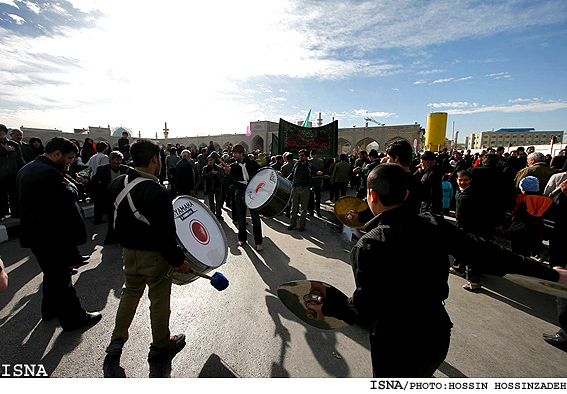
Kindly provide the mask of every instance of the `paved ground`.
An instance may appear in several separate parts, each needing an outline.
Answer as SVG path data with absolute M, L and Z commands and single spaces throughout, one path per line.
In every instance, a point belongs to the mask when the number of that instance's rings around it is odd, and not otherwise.
M 350 231 L 337 224 L 329 204 L 324 204 L 324 218 L 309 218 L 306 232 L 286 231 L 287 219 L 282 215 L 274 219 L 263 219 L 264 251 L 259 253 L 249 246 L 237 249 L 234 225 L 229 218 L 230 211 L 225 211 L 223 227 L 229 242 L 229 259 L 220 269 L 230 280 L 230 288 L 220 293 L 202 279 L 185 286 L 173 286 L 171 333 L 186 333 L 187 347 L 169 365 L 149 365 L 146 359 L 150 340 L 148 301 L 146 296 L 141 302 L 119 365 L 105 358 L 104 350 L 110 338 L 122 283 L 121 252 L 119 245 L 102 246 L 107 224 L 95 225 L 87 218 L 87 227 L 92 239 L 80 249 L 84 253 L 92 253 L 90 262 L 73 278 L 85 309 L 103 311 L 103 320 L 91 329 L 64 333 L 55 321 L 43 322 L 40 318 L 41 286 L 42 275 L 31 250 L 20 248 L 17 239 L 0 244 L 0 253 L 10 277 L 9 289 L 0 295 L 0 364 L 12 367 L 16 364 L 41 364 L 51 377 L 102 377 L 106 374 L 139 378 L 151 376 L 192 377 L 238 377 L 257 378 L 280 377 L 371 377 L 368 333 L 357 325 L 334 331 L 319 330 L 303 324 L 284 307 L 277 297 L 277 286 L 292 280 L 315 279 L 331 283 L 348 294 L 355 288 L 348 253 L 353 245 Z M 436 377 L 469 378 L 510 377 L 567 377 L 567 353 L 546 344 L 541 338 L 543 332 L 556 332 L 555 298 L 523 288 L 501 278 L 485 276 L 481 292 L 469 293 L 461 288 L 465 279 L 450 276 L 450 296 L 446 304 L 454 326 L 449 356 L 436 373 Z M 409 327 L 395 340 L 412 341 L 412 334 L 420 327 Z M 404 276 L 412 273 L 400 269 L 399 286 L 404 287 Z

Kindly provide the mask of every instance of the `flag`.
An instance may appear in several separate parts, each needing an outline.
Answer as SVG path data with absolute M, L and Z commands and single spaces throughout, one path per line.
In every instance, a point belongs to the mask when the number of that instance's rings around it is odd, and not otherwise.
M 310 115 L 311 113 L 311 109 L 310 109 L 306 119 L 302 126 L 303 127 L 308 127 Z

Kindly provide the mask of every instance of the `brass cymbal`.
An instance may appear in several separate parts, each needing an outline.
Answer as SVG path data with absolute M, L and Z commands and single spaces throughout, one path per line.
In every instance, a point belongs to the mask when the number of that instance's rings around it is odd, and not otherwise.
M 334 288 L 337 292 L 341 292 L 332 286 L 324 282 L 307 280 L 295 281 L 284 284 L 278 287 L 277 293 L 280 300 L 294 315 L 304 322 L 317 328 L 328 330 L 338 329 L 347 326 L 347 323 L 337 318 L 325 316 L 317 320 L 317 312 L 306 307 L 306 303 L 311 303 L 322 304 L 325 300 L 326 288 Z
M 510 281 L 519 285 L 536 291 L 563 298 L 567 298 L 567 285 L 563 284 L 533 277 L 516 274 L 508 274 L 503 277 Z
M 359 213 L 369 208 L 367 203 L 361 199 L 354 197 L 349 196 L 345 196 L 337 200 L 334 207 L 334 212 L 338 220 L 345 225 L 352 228 L 359 229 L 364 228 L 364 223 L 362 223 L 357 220 L 349 220 L 346 216 L 349 211 L 353 210 Z

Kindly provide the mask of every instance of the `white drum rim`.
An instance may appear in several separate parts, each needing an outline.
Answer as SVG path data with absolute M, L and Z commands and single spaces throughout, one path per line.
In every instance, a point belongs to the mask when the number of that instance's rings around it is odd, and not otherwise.
M 175 232 L 177 244 L 183 249 L 184 253 L 188 260 L 197 262 L 211 269 L 217 268 L 225 264 L 228 257 L 228 241 L 224 230 L 216 217 L 204 203 L 200 201 L 196 198 L 192 196 L 186 195 L 178 195 L 172 202 L 172 206 L 174 206 L 175 202 L 180 199 L 187 199 L 205 209 L 209 214 L 211 218 L 220 231 L 225 244 L 224 252 L 224 256 L 222 260 L 222 263 L 217 266 L 211 266 L 201 261 L 188 251 L 184 244 L 180 238 L 177 231 L 177 227 Z

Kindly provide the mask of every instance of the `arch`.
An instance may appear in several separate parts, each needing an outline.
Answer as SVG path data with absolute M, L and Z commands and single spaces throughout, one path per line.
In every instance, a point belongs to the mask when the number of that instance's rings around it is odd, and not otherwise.
M 197 146 L 193 143 L 190 143 L 187 147 L 188 149 L 192 151 L 193 150 L 197 150 Z
M 231 147 L 233 144 L 229 141 L 228 141 L 224 143 L 223 146 L 223 150 L 226 149 L 228 149 L 230 145 Z
M 216 152 L 217 150 L 217 152 L 221 149 L 221 145 L 219 143 L 215 142 L 213 143 L 214 147 Z
M 264 145 L 264 141 L 262 137 L 258 135 L 257 135 L 253 137 L 251 144 L 252 149 L 254 152 L 257 148 L 258 149 L 263 152 Z
M 349 141 L 343 138 L 339 138 L 338 143 L 338 153 L 341 154 L 350 154 L 351 149 L 352 149 L 351 145 Z
M 208 147 L 208 144 L 207 144 L 203 142 L 199 144 L 199 149 Z
M 378 145 L 378 149 L 380 146 L 380 144 L 374 139 L 370 137 L 366 137 L 356 143 L 356 148 L 358 152 L 363 151 L 368 151 L 367 146 L 370 144 L 374 143 Z

